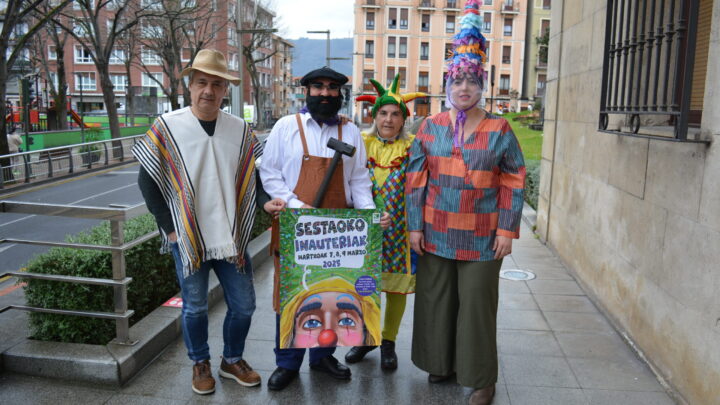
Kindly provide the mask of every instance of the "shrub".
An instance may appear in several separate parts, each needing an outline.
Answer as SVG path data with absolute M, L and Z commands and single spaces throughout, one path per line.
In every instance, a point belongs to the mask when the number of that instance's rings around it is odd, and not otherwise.
M 141 319 L 179 291 L 172 254 L 159 255 L 160 238 L 156 237 L 126 251 L 126 275 L 134 279 L 128 286 L 128 307 L 136 312 L 130 320 L 131 325 Z M 113 312 L 113 287 L 75 284 L 63 282 L 40 280 L 28 280 L 25 289 L 25 294 L 28 305 L 49 308 Z M 41 313 L 30 313 L 30 326 L 32 338 L 40 340 L 96 344 L 106 344 L 115 337 L 115 322 L 110 320 Z M 27 266 L 27 272 L 112 279 L 112 261 L 110 252 L 64 248 L 53 248 L 34 259 Z M 110 245 L 110 222 L 104 222 L 99 225 L 76 236 L 65 238 L 69 242 L 102 245 Z M 130 241 L 157 229 L 155 219 L 149 214 L 125 222 L 125 241 Z M 271 218 L 258 207 L 251 238 L 255 238 L 270 226 Z
M 532 208 L 537 210 L 540 178 L 540 160 L 526 160 L 526 178 L 524 199 Z

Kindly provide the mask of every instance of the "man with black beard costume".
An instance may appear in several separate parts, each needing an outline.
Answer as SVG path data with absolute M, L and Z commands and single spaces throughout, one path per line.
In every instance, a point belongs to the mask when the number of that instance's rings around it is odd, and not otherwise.
M 281 118 L 274 126 L 266 142 L 260 172 L 263 185 L 267 193 L 273 198 L 280 198 L 291 208 L 310 208 L 335 151 L 327 147 L 328 140 L 333 137 L 356 147 L 356 154 L 352 157 L 344 156 L 334 173 L 324 199 L 318 208 L 348 208 L 375 209 L 371 191 L 372 185 L 366 165 L 367 158 L 363 141 L 358 129 L 354 124 L 340 119 L 337 114 L 342 104 L 341 86 L 348 81 L 347 77 L 327 67 L 310 71 L 300 81 L 305 88 L 307 104 L 299 113 Z M 305 349 L 280 349 L 278 339 L 279 329 L 276 325 L 276 344 L 275 351 L 277 368 L 268 381 L 268 389 L 281 390 L 296 378 L 304 357 Z M 333 356 L 336 347 L 319 347 L 310 349 L 310 369 L 324 372 L 337 379 L 348 380 L 351 376 L 350 369 L 340 363 Z M 279 314 L 279 234 L 276 222 L 274 223 L 271 247 L 275 261 L 275 285 L 273 295 L 273 308 Z

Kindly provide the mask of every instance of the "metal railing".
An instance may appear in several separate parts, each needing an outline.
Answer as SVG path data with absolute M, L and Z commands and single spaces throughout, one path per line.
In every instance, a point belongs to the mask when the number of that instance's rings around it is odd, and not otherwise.
M 39 150 L 2 155 L 0 159 L 10 158 L 11 164 L 0 169 L 0 190 L 13 185 L 30 183 L 73 174 L 80 171 L 131 161 L 135 159 L 131 152 L 132 147 L 142 135 L 135 135 L 121 138 L 76 144 Z
M 125 254 L 127 250 L 159 235 L 159 231 L 150 232 L 130 242 L 124 240 L 124 222 L 148 212 L 144 203 L 130 206 L 111 205 L 107 208 L 99 207 L 7 201 L 0 201 L 0 212 L 9 213 L 67 217 L 74 218 L 106 220 L 110 221 L 111 245 L 90 245 L 86 244 L 9 238 L 0 239 L 0 245 L 6 243 L 36 245 L 80 249 L 108 251 L 112 253 L 112 279 L 108 279 L 21 272 L 4 272 L 0 277 L 11 276 L 19 278 L 48 280 L 81 284 L 99 285 L 112 287 L 114 291 L 114 312 L 57 309 L 20 305 L 10 305 L 0 309 L 0 313 L 13 309 L 28 311 L 115 320 L 116 327 L 116 338 L 111 342 L 121 344 L 130 345 L 134 344 L 129 335 L 129 320 L 135 310 L 128 309 L 127 288 L 132 279 L 126 276 Z

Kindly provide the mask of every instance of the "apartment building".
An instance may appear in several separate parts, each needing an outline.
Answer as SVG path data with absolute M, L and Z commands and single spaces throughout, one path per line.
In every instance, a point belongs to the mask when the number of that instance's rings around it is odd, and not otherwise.
M 243 99 L 245 104 L 254 105 L 256 99 L 250 75 L 242 62 L 242 48 L 238 37 L 236 21 L 238 14 L 242 16 L 242 28 L 271 27 L 275 13 L 250 0 L 243 0 L 243 13 L 236 13 L 237 3 L 232 1 L 202 0 L 189 0 L 184 3 L 187 7 L 209 8 L 211 12 L 202 11 L 204 18 L 194 22 L 190 30 L 194 39 L 203 42 L 202 48 L 213 48 L 223 52 L 227 60 L 230 72 L 238 76 L 243 72 Z M 140 106 L 146 110 L 136 112 L 154 114 L 169 111 L 171 106 L 162 88 L 169 85 L 168 73 L 164 71 L 160 56 L 142 44 L 152 35 L 156 35 L 165 28 L 148 20 L 138 24 L 137 57 L 130 68 L 130 81 L 124 63 L 128 56 L 127 43 L 117 42 L 109 61 L 109 67 L 117 104 L 124 108 L 126 93 L 130 82 L 136 95 L 151 99 L 156 96 L 156 105 Z M 69 36 L 64 47 L 64 61 L 67 73 L 68 91 L 72 108 L 79 112 L 106 111 L 99 81 L 99 75 L 88 50 Z M 275 91 L 277 74 L 283 70 L 288 78 L 292 53 L 285 50 L 290 44 L 280 37 L 264 34 L 267 38 L 253 50 L 254 60 L 263 60 L 255 65 L 257 69 L 261 104 L 257 113 L 269 120 L 274 114 L 273 108 L 276 102 L 285 103 L 275 97 L 289 97 L 289 92 Z M 57 52 L 53 44 L 48 43 L 46 51 L 51 72 L 49 78 L 39 78 L 39 87 L 48 95 L 48 79 L 57 83 L 56 70 Z M 116 16 L 116 12 L 110 5 L 98 15 L 98 27 L 107 27 Z M 193 54 L 193 46 L 189 44 L 181 50 L 182 65 L 189 65 Z M 161 2 L 154 0 L 137 0 L 141 7 L 162 7 Z M 255 34 L 242 33 L 243 43 L 249 44 Z M 181 106 L 185 104 L 181 88 L 179 100 Z M 273 67 L 279 63 L 281 68 L 277 73 Z M 279 52 L 275 53 L 277 42 L 283 45 L 277 45 Z
M 273 78 L 272 119 L 275 120 L 290 113 L 292 108 L 293 88 L 292 65 L 292 51 L 294 47 L 292 43 L 285 39 L 277 35 L 273 35 L 273 48 L 274 52 L 273 59 Z
M 415 100 L 411 108 L 415 116 L 424 116 L 442 111 L 445 97 L 444 88 L 445 56 L 452 47 L 452 39 L 457 31 L 465 4 L 465 0 L 356 0 L 354 9 L 355 15 L 355 32 L 353 78 L 353 94 L 373 94 L 374 90 L 368 80 L 373 78 L 387 85 L 399 72 L 401 92 L 423 91 L 429 94 L 428 98 Z M 487 70 L 495 74 L 484 94 L 487 108 L 496 112 L 498 108 L 509 107 L 512 99 L 518 98 L 524 78 L 525 46 L 527 11 L 526 1 L 510 0 L 483 0 L 480 11 L 484 21 L 483 32 L 488 41 L 488 55 Z M 368 106 L 357 102 L 356 108 L 363 123 L 371 122 Z
M 526 34 L 526 55 L 523 75 L 525 79 L 522 88 L 520 98 L 523 102 L 532 103 L 538 99 L 543 99 L 545 94 L 545 85 L 547 78 L 547 57 L 548 45 L 538 43 L 543 39 L 549 39 L 550 24 L 551 18 L 551 0 L 528 0 L 528 19 L 527 17 L 528 28 Z

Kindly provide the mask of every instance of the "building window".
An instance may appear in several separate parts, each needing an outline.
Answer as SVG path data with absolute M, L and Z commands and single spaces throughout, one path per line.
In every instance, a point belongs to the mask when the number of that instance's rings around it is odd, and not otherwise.
M 127 81 L 127 77 L 126 75 L 118 74 L 111 74 L 110 79 L 113 85 L 113 88 L 114 92 L 124 92 L 126 89 Z
M 48 59 L 51 60 L 56 60 L 57 58 L 57 54 L 55 45 L 49 45 L 48 48 Z
M 505 64 L 510 64 L 511 62 L 511 50 L 512 50 L 511 46 L 503 46 L 502 53 L 502 63 Z
M 543 9 L 551 9 L 551 0 L 543 0 Z
M 492 29 L 492 13 L 486 11 L 483 15 L 483 22 L 482 29 L 484 33 L 490 33 Z
M 141 52 L 141 60 L 144 65 L 160 65 L 161 63 L 161 59 L 159 55 L 155 52 L 151 50 L 145 49 L 144 48 Z
M 545 92 L 546 75 L 544 74 L 538 74 L 537 78 L 536 91 L 536 96 L 540 97 L 544 96 Z
M 155 87 L 160 88 L 163 81 L 163 73 L 152 73 L 142 72 L 142 87 Z
M 374 30 L 375 24 L 375 13 L 373 12 L 367 12 L 366 17 L 366 29 L 369 30 Z
M 388 19 L 388 28 L 391 29 L 396 29 L 397 27 L 397 8 L 389 8 Z
M 502 95 L 507 95 L 509 94 L 510 86 L 510 75 L 505 74 L 501 74 L 500 76 L 499 89 L 499 94 Z
M 389 87 L 391 84 L 395 76 L 395 68 L 393 67 L 388 66 L 386 70 L 386 76 L 387 86 Z
M 446 5 L 447 8 L 451 8 L 453 9 L 457 8 L 457 0 L 447 0 Z
M 550 20 L 544 19 L 540 21 L 542 22 L 541 23 L 540 36 L 549 35 L 550 27 Z
M 418 91 L 424 92 L 428 92 L 429 86 L 429 76 L 428 72 L 419 72 L 418 81 Z
M 159 0 L 141 0 L 141 7 L 151 10 L 161 10 L 162 8 L 162 2 Z
M 430 30 L 430 14 L 422 14 L 421 19 L 421 31 L 424 32 L 429 32 Z
M 487 6 L 491 6 L 493 2 L 491 1 L 493 0 L 484 0 L 484 3 L 483 4 Z
M 124 63 L 126 58 L 124 49 L 113 48 L 113 49 L 110 56 L 109 63 L 112 64 L 122 64 Z
M 400 88 L 406 88 L 406 68 L 404 67 L 400 67 L 399 70 L 399 84 Z
M 364 70 L 363 73 L 363 91 L 371 91 L 375 88 L 369 80 L 374 78 L 374 71 L 370 70 Z
M 387 56 L 393 58 L 397 57 L 396 56 L 396 37 L 392 36 L 388 36 L 387 52 Z
M 370 58 L 374 58 L 374 41 L 372 40 L 366 40 L 365 45 L 365 57 Z
M 58 76 L 56 72 L 49 72 L 49 77 L 54 89 L 56 89 L 57 90 L 59 86 L 58 80 Z
M 74 58 L 74 62 L 77 63 L 92 63 L 92 61 L 91 52 L 87 49 L 79 45 L 75 46 Z
M 453 15 L 447 15 L 446 18 L 446 33 L 454 33 L 455 31 L 455 16 Z
M 400 29 L 408 29 L 408 19 L 409 9 L 405 8 L 401 8 L 400 11 Z
M 96 87 L 95 72 L 75 72 L 75 91 L 95 91 Z
M 77 21 L 73 23 L 73 33 L 79 37 L 83 37 L 88 36 L 88 30 L 90 26 L 84 22 L 82 21 Z
M 453 51 L 453 47 L 452 43 L 446 43 L 445 45 L 444 54 L 444 58 L 447 59 L 452 55 Z
M 407 58 L 407 37 L 400 37 L 399 40 L 399 58 Z
M 512 28 L 513 23 L 513 19 L 511 18 L 505 18 L 504 21 L 504 31 L 503 29 L 504 36 L 512 36 L 513 26 Z
M 234 24 L 229 24 L 227 28 L 227 39 L 228 45 L 232 46 L 236 46 L 237 44 L 237 32 L 235 28 Z
M 190 48 L 182 48 L 181 55 L 181 61 L 184 62 L 189 62 L 192 58 L 192 49 Z
M 427 42 L 421 42 L 420 49 L 420 59 L 423 60 L 428 60 L 429 58 L 429 43 Z
M 229 56 L 229 62 L 228 60 L 229 69 L 237 71 L 239 71 L 239 55 L 236 53 L 231 53 Z

